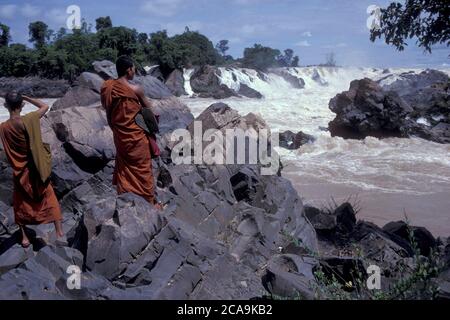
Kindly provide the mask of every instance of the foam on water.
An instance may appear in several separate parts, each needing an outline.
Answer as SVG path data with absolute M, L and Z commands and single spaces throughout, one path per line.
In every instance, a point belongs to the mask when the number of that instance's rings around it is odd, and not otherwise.
M 260 114 L 274 131 L 302 131 L 318 138 L 315 142 L 293 151 L 280 148 L 278 150 L 288 171 L 297 175 L 305 182 L 312 180 L 347 185 L 365 190 L 375 190 L 391 193 L 404 193 L 415 195 L 437 192 L 450 192 L 450 146 L 419 139 L 404 139 L 394 138 L 381 140 L 369 137 L 364 140 L 347 140 L 337 137 L 332 137 L 325 131 L 329 122 L 336 116 L 328 108 L 329 100 L 339 93 L 348 89 L 351 81 L 367 77 L 375 80 L 384 79 L 384 84 L 392 83 L 404 72 L 420 73 L 421 69 L 391 69 L 387 75 L 382 69 L 362 68 L 340 68 L 308 67 L 285 69 L 291 74 L 305 81 L 305 89 L 295 89 L 281 77 L 271 73 L 266 75 L 266 80 L 254 70 L 221 68 L 221 82 L 238 91 L 241 82 L 263 94 L 264 98 L 260 100 L 234 97 L 222 100 L 243 115 L 251 112 Z M 194 116 L 198 116 L 202 111 L 217 100 L 183 97 L 184 102 L 191 108 Z M 446 74 L 450 74 L 450 69 L 445 69 Z

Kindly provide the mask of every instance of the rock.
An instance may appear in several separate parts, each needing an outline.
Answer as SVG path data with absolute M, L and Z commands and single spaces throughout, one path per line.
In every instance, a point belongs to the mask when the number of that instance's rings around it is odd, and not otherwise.
M 280 147 L 286 148 L 287 149 L 294 150 L 299 148 L 303 145 L 309 143 L 315 142 L 315 138 L 313 136 L 306 134 L 302 132 L 301 131 L 295 134 L 295 133 L 289 130 L 284 132 L 280 133 L 279 138 Z
M 191 113 L 189 108 L 176 97 L 173 96 L 167 99 L 155 100 L 152 101 L 155 109 L 155 113 L 159 115 L 159 126 L 160 134 L 163 135 L 173 131 L 180 128 L 185 129 L 195 119 Z
M 239 90 L 237 93 L 243 96 L 250 98 L 262 99 L 263 97 L 263 95 L 257 91 L 244 84 L 241 83 L 240 86 Z
M 0 276 L 8 271 L 17 267 L 22 263 L 28 259 L 34 256 L 31 249 L 26 249 L 22 248 L 20 244 L 16 244 L 5 252 L 0 253 L 1 254 L 0 265 Z
M 96 61 L 92 63 L 93 67 L 97 74 L 105 80 L 113 79 L 117 79 L 118 76 L 115 64 L 110 61 L 104 60 L 102 61 Z
M 13 174 L 12 170 L 9 164 L 5 161 L 0 161 L 0 203 L 3 202 L 3 203 L 8 205 L 12 205 L 12 199 L 13 197 L 12 192 L 13 188 L 13 184 L 12 180 Z
M 165 81 L 165 78 L 161 71 L 161 70 L 159 67 L 159 65 L 154 65 L 152 66 L 144 67 L 146 74 L 154 77 L 163 82 Z
M 102 85 L 103 85 L 104 80 L 98 75 L 94 73 L 87 72 L 83 72 L 77 79 L 75 83 L 78 86 L 88 88 L 100 94 Z
M 148 76 L 135 76 L 132 82 L 141 85 L 143 88 L 145 95 L 153 99 L 159 99 L 168 98 L 172 96 L 172 94 L 168 87 L 162 82 L 156 78 L 152 76 L 146 75 Z
M 187 95 L 187 94 L 184 88 L 184 78 L 183 71 L 177 69 L 170 73 L 170 74 L 165 82 L 165 84 L 169 89 L 172 93 L 174 95 L 178 97 L 182 96 L 183 95 Z
M 269 72 L 273 73 L 281 77 L 287 82 L 294 88 L 299 89 L 303 89 L 305 86 L 305 81 L 301 78 L 297 77 L 289 72 L 288 70 L 280 68 L 272 68 L 274 69 L 269 69 Z
M 310 300 L 314 298 L 314 294 L 313 289 L 315 281 L 313 270 L 318 263 L 315 259 L 286 254 L 272 257 L 267 266 L 265 274 L 262 279 L 263 284 L 267 291 L 276 297 L 292 298 L 301 299 L 306 299 Z
M 348 233 L 352 232 L 356 224 L 356 219 L 355 212 L 351 204 L 347 203 L 342 203 L 334 212 L 335 217 L 336 215 L 336 220 L 338 232 L 345 234 Z
M 359 283 L 355 283 L 355 279 L 359 279 L 361 277 L 358 275 L 362 275 L 367 274 L 363 263 L 360 259 L 349 257 L 335 257 L 325 257 L 320 260 L 320 266 L 326 278 L 331 281 L 334 279 L 340 283 L 347 291 L 352 291 L 357 288 L 358 284 Z
M 325 232 L 334 232 L 337 226 L 337 220 L 336 215 L 323 213 L 322 211 L 314 207 L 308 206 L 303 207 L 305 211 L 305 215 L 311 223 L 316 231 L 317 231 L 318 235 Z
M 413 239 L 416 242 L 421 255 L 425 256 L 429 256 L 432 250 L 436 249 L 437 245 L 437 241 L 433 236 L 426 228 L 422 227 L 415 227 L 413 226 L 409 227 L 405 222 L 401 221 L 391 222 L 387 224 L 383 227 L 383 231 L 387 232 L 388 234 L 393 235 L 399 237 L 409 244 L 411 244 L 410 232 L 412 232 Z M 394 243 L 396 241 L 393 239 Z
M 406 72 L 399 75 L 391 75 L 378 80 L 379 83 L 385 91 L 394 91 L 398 93 L 402 97 L 414 95 L 418 91 L 429 87 L 439 82 L 446 83 L 450 80 L 448 75 L 441 71 L 430 69 L 428 69 L 417 74 L 413 72 Z M 391 80 L 393 77 L 394 81 Z
M 45 117 L 41 119 L 41 128 L 43 141 L 50 144 L 52 156 L 52 174 L 51 178 L 53 186 L 58 197 L 61 197 L 84 181 L 89 179 L 91 175 L 79 168 L 72 158 L 65 151 L 64 143 L 59 140 L 52 127 L 55 124 L 51 122 L 53 111 L 50 111 Z M 67 112 L 62 110 L 55 113 L 59 114 Z M 78 117 L 79 113 L 74 115 Z M 76 121 L 75 118 L 70 120 Z
M 381 87 L 375 82 L 366 78 L 365 79 L 352 81 L 350 85 L 350 90 L 339 94 L 330 101 L 329 106 L 330 110 L 336 113 L 336 118 L 328 124 L 332 136 L 341 136 L 345 138 L 355 138 L 360 139 L 369 136 L 381 137 L 404 136 L 402 124 L 405 118 L 412 110 L 396 93 L 383 91 Z
M 58 80 L 44 79 L 36 77 L 17 78 L 13 77 L 0 77 L 0 96 L 5 96 L 9 91 L 15 90 L 23 94 L 34 97 L 39 98 L 59 98 L 63 96 L 70 89 L 70 84 L 65 80 Z
M 317 69 L 314 69 L 312 74 L 311 76 L 312 80 L 313 80 L 317 83 L 323 86 L 327 86 L 328 84 L 328 82 L 322 78 L 320 74 Z
M 376 83 L 367 79 L 353 81 L 349 91 L 339 94 L 330 101 L 330 109 L 337 114 L 336 118 L 328 125 L 333 136 L 337 135 L 346 138 L 363 138 L 369 135 L 377 137 L 418 137 L 440 143 L 450 143 L 450 119 L 449 78 L 445 73 L 434 70 L 427 70 L 419 74 L 412 72 L 395 75 L 390 75 L 381 79 Z M 391 81 L 393 76 L 396 81 Z
M 82 170 L 89 173 L 95 173 L 104 168 L 109 161 L 115 158 L 115 149 L 112 132 L 107 122 L 105 113 L 101 107 L 90 108 L 76 107 L 65 109 L 57 111 L 53 111 L 48 114 L 48 117 L 59 141 L 61 141 L 65 151 Z
M 59 110 L 72 107 L 85 106 L 100 105 L 100 95 L 92 89 L 82 86 L 76 86 L 69 89 L 67 93 L 61 98 L 54 102 L 52 106 L 52 110 Z
M 192 75 L 190 81 L 191 86 L 193 91 L 199 94 L 199 97 L 204 98 L 208 98 L 223 99 L 237 95 L 236 93 L 225 85 L 220 83 L 220 80 L 218 74 L 220 74 L 220 70 L 212 66 L 205 65 L 196 69 Z
M 127 264 L 133 261 L 145 248 L 164 224 L 164 218 L 145 200 L 138 196 L 130 194 L 126 194 L 118 197 L 114 214 L 109 219 L 95 227 L 96 233 L 88 242 L 87 247 L 86 264 L 88 268 L 96 273 L 100 274 L 111 280 L 117 277 L 127 268 Z

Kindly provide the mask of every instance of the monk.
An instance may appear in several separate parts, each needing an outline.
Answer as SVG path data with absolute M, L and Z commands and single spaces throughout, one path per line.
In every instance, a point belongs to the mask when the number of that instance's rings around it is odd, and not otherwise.
M 162 208 L 161 204 L 156 200 L 152 167 L 152 159 L 160 154 L 154 139 L 150 136 L 140 127 L 136 123 L 135 118 L 142 108 L 153 108 L 152 104 L 145 95 L 142 87 L 128 82 L 134 78 L 136 71 L 134 64 L 131 58 L 126 56 L 120 56 L 116 63 L 116 67 L 118 75 L 118 79 L 104 81 L 101 91 L 101 97 L 102 105 L 106 110 L 108 122 L 113 132 L 116 153 L 115 168 L 113 178 L 113 184 L 116 185 L 118 194 L 130 192 L 138 195 L 142 197 L 159 209 Z
M 5 106 L 9 112 L 11 118 L 0 125 L 0 136 L 6 156 L 13 170 L 13 180 L 14 184 L 13 197 L 13 206 L 15 219 L 15 223 L 20 227 L 22 237 L 21 244 L 25 248 L 30 246 L 30 241 L 27 236 L 25 226 L 52 223 L 54 223 L 56 231 L 57 238 L 63 237 L 63 233 L 61 223 L 62 218 L 59 204 L 49 179 L 43 182 L 32 155 L 30 142 L 35 137 L 30 137 L 30 133 L 26 129 L 25 123 L 31 119 L 38 122 L 34 124 L 40 138 L 40 132 L 39 119 L 43 117 L 50 107 L 41 101 L 24 96 L 14 91 L 9 93 L 5 97 Z M 38 110 L 24 117 L 20 115 L 24 104 L 24 100 L 38 107 Z

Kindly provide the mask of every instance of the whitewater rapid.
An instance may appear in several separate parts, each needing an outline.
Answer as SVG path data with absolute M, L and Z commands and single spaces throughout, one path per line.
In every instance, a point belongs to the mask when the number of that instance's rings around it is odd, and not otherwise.
M 450 146 L 415 138 L 409 139 L 392 138 L 381 140 L 371 137 L 361 140 L 347 140 L 337 137 L 332 137 L 326 130 L 328 123 L 336 117 L 328 108 L 329 100 L 339 93 L 348 90 L 351 80 L 366 78 L 377 80 L 387 76 L 382 69 L 362 68 L 335 68 L 311 67 L 287 69 L 291 74 L 304 80 L 306 86 L 302 89 L 295 89 L 281 77 L 271 73 L 263 80 L 254 70 L 221 68 L 221 82 L 238 91 L 241 82 L 263 94 L 262 100 L 235 97 L 221 100 L 244 115 L 250 112 L 261 114 L 272 130 L 280 132 L 287 130 L 298 131 L 313 135 L 317 139 L 314 143 L 305 145 L 297 150 L 289 150 L 278 148 L 284 167 L 283 175 L 290 179 L 306 203 L 320 207 L 327 206 L 334 200 L 340 203 L 350 197 L 357 198 L 361 208 L 361 216 L 382 225 L 388 221 L 404 219 L 405 215 L 414 223 L 426 226 L 436 234 L 450 236 Z M 181 99 L 188 105 L 195 117 L 216 100 L 185 97 Z M 411 69 L 391 69 L 385 83 L 396 80 L 398 75 Z M 423 70 L 411 70 L 417 73 Z
M 392 69 L 385 73 L 382 69 L 362 68 L 340 68 L 306 67 L 285 69 L 291 74 L 304 80 L 306 86 L 302 89 L 295 89 L 281 77 L 272 73 L 262 75 L 253 70 L 221 68 L 221 82 L 237 91 L 241 83 L 245 84 L 263 94 L 264 99 L 230 98 L 222 100 L 243 115 L 251 112 L 259 114 L 266 120 L 272 131 L 302 131 L 316 137 L 316 141 L 297 150 L 277 148 L 284 166 L 283 175 L 291 180 L 305 203 L 320 207 L 327 206 L 333 201 L 342 202 L 350 197 L 357 198 L 361 209 L 358 216 L 381 225 L 393 220 L 403 220 L 406 214 L 413 224 L 425 226 L 436 235 L 450 236 L 450 145 L 439 144 L 418 138 L 407 139 L 393 138 L 381 140 L 370 137 L 363 140 L 347 140 L 337 137 L 331 137 L 326 128 L 335 115 L 328 108 L 329 100 L 339 93 L 348 90 L 351 81 L 366 77 L 376 80 L 389 76 L 384 82 L 394 81 L 402 73 L 411 69 Z M 196 98 L 188 82 L 194 70 L 184 70 L 185 91 L 190 95 L 180 98 L 191 110 L 196 117 L 210 105 L 219 101 L 212 99 Z M 3 101 L 0 97 L 0 123 L 8 118 L 6 110 L 2 107 Z M 25 113 L 35 109 L 27 104 Z M 45 99 L 50 105 L 55 99 Z M 442 70 L 450 75 L 450 69 Z M 416 73 L 423 71 L 415 68 Z

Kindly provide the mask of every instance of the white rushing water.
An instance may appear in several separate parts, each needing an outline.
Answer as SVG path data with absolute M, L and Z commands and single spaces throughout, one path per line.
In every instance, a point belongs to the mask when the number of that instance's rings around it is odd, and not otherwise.
M 382 225 L 388 221 L 403 219 L 405 212 L 414 224 L 425 226 L 438 235 L 450 235 L 450 145 L 439 144 L 420 139 L 407 139 L 393 138 L 381 140 L 370 137 L 363 140 L 347 140 L 337 137 L 333 137 L 325 130 L 335 115 L 328 108 L 329 100 L 339 93 L 348 89 L 352 80 L 368 77 L 376 80 L 390 76 L 382 81 L 386 84 L 395 80 L 400 73 L 411 70 L 403 69 L 393 69 L 386 75 L 381 69 L 363 68 L 339 68 L 308 67 L 287 69 L 291 74 L 306 81 L 304 89 L 295 89 L 281 77 L 271 73 L 264 76 L 258 76 L 256 71 L 248 69 L 229 69 L 221 68 L 221 82 L 238 91 L 241 82 L 263 94 L 264 99 L 232 98 L 222 100 L 243 115 L 251 112 L 260 114 L 267 122 L 273 131 L 301 131 L 315 136 L 317 140 L 296 150 L 279 149 L 284 167 L 283 174 L 292 181 L 304 201 L 320 207 L 330 202 L 331 196 L 339 203 L 351 196 L 358 196 L 361 208 L 360 217 L 370 220 Z M 210 105 L 219 100 L 195 98 L 189 83 L 193 70 L 185 70 L 186 90 L 192 97 L 187 96 L 180 98 L 188 105 L 196 117 Z M 6 110 L 0 106 L 0 123 L 8 118 Z M 24 111 L 28 112 L 35 109 L 27 105 Z M 46 99 L 47 103 L 52 104 L 55 99 Z M 450 75 L 450 69 L 444 70 Z M 423 70 L 412 70 L 418 72 Z
M 315 136 L 317 140 L 296 150 L 279 149 L 285 169 L 283 174 L 293 181 L 294 185 L 306 202 L 319 206 L 326 205 L 332 197 L 338 202 L 346 199 L 351 196 L 357 197 L 362 209 L 360 214 L 365 218 L 381 224 L 393 219 L 403 219 L 405 214 L 416 224 L 424 225 L 437 234 L 450 234 L 450 145 L 439 144 L 420 139 L 407 139 L 393 138 L 381 140 L 370 137 L 363 140 L 347 140 L 337 137 L 332 137 L 324 130 L 335 115 L 328 108 L 329 100 L 339 93 L 348 89 L 351 81 L 366 77 L 377 80 L 386 77 L 381 69 L 307 67 L 307 68 L 289 68 L 289 72 L 305 81 L 305 89 L 295 89 L 280 76 L 269 74 L 265 80 L 260 79 L 254 70 L 242 69 L 221 69 L 221 82 L 238 91 L 241 82 L 263 94 L 264 99 L 230 98 L 221 100 L 244 115 L 251 112 L 260 114 L 267 122 L 272 130 L 281 132 L 287 130 L 296 132 L 301 131 Z M 217 100 L 182 97 L 183 101 L 190 107 L 195 116 Z M 390 77 L 383 82 L 387 84 L 398 78 L 398 74 L 411 70 L 401 69 L 393 69 Z M 418 72 L 423 70 L 412 70 Z

